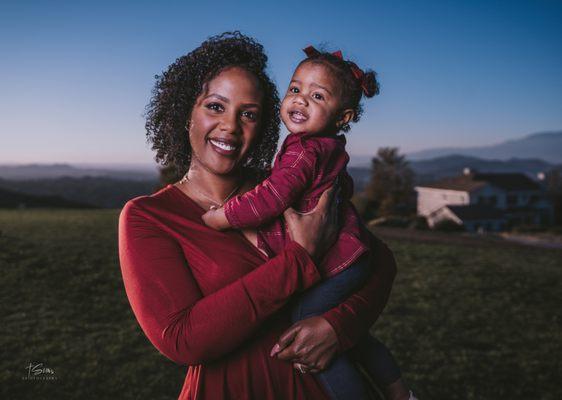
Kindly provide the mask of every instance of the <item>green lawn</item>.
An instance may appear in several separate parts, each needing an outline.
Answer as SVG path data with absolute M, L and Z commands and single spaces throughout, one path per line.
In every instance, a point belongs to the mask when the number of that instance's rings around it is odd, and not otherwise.
M 143 335 L 131 312 L 123 289 L 117 255 L 117 210 L 72 211 L 62 210 L 4 211 L 0 212 L 1 324 L 0 398 L 5 399 L 31 398 L 44 399 L 176 399 L 183 382 L 185 368 L 177 366 L 159 354 Z M 562 288 L 562 251 L 517 247 L 465 246 L 389 240 L 399 263 L 399 273 L 389 305 L 373 331 L 393 350 L 402 367 L 405 376 L 421 399 L 562 399 L 562 390 L 556 382 L 561 375 L 562 335 L 561 322 Z M 25 381 L 29 362 L 41 363 L 55 371 L 56 381 Z

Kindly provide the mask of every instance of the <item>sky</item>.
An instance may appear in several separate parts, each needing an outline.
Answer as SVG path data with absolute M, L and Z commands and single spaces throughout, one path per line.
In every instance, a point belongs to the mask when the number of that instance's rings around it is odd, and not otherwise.
M 390 0 L 386 1 L 316 1 L 256 2 L 239 0 L 202 2 L 180 1 L 11 1 L 0 2 L 0 163 L 83 163 L 142 164 L 153 163 L 153 153 L 146 142 L 143 113 L 155 81 L 153 76 L 161 73 L 178 57 L 192 50 L 208 37 L 229 30 L 239 30 L 262 43 L 269 55 L 270 74 L 283 94 L 295 66 L 303 58 L 302 47 L 324 44 L 331 50 L 342 49 L 344 57 L 355 61 L 360 67 L 377 71 L 381 86 L 380 96 L 364 101 L 365 114 L 348 135 L 348 151 L 353 155 L 374 155 L 380 146 L 397 146 L 403 152 L 446 146 L 472 146 L 492 144 L 538 132 L 562 129 L 562 0 L 497 1 L 493 0 L 449 1 Z

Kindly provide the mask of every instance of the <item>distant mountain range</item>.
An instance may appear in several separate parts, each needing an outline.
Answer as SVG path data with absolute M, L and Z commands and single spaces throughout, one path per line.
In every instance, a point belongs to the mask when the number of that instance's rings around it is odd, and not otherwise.
M 492 160 L 460 155 L 450 155 L 426 160 L 418 160 L 410 161 L 410 165 L 416 175 L 416 179 L 417 183 L 427 183 L 441 178 L 459 175 L 463 172 L 464 168 L 468 168 L 484 172 L 494 172 L 498 173 L 517 172 L 524 173 L 536 179 L 538 173 L 542 172 L 546 172 L 554 168 L 560 168 L 560 165 L 556 165 L 539 159 L 522 159 L 514 158 L 507 160 Z
M 125 166 L 116 165 L 96 166 L 86 166 L 72 165 L 63 163 L 57 164 L 36 164 L 14 165 L 0 165 L 0 178 L 9 180 L 36 179 L 51 179 L 63 177 L 68 177 L 79 178 L 87 176 L 92 177 L 103 177 L 128 180 L 140 181 L 154 179 L 158 179 L 158 171 L 156 166 L 145 165 Z
M 495 145 L 474 147 L 460 148 L 451 147 L 430 149 L 414 152 L 407 155 L 410 160 L 430 159 L 454 154 L 475 157 L 484 159 L 507 160 L 515 158 L 524 159 L 540 159 L 552 163 L 562 163 L 562 131 L 556 132 L 548 132 L 531 134 L 522 138 L 506 141 Z
M 537 180 L 537 174 L 541 172 L 546 172 L 555 168 L 560 169 L 562 165 L 555 165 L 539 159 L 518 159 L 514 158 L 506 161 L 498 160 L 489 160 L 459 155 L 451 155 L 427 160 L 410 161 L 409 164 L 415 174 L 415 180 L 416 184 L 428 183 L 446 177 L 450 177 L 459 175 L 463 173 L 464 167 L 483 172 L 494 172 L 498 173 L 517 172 L 523 173 Z M 355 190 L 362 191 L 369 181 L 371 176 L 371 172 L 370 168 L 362 167 L 349 167 L 348 171 L 353 178 L 355 183 Z
M 12 207 L 16 204 L 28 204 L 50 206 L 55 203 L 65 205 L 64 201 L 68 201 L 68 207 L 89 205 L 107 208 L 119 208 L 128 200 L 137 196 L 153 193 L 160 186 L 157 166 L 148 165 L 128 166 L 113 166 L 54 164 L 30 164 L 28 165 L 0 165 L 0 187 L 7 192 L 0 192 L 0 207 Z M 416 175 L 416 184 L 424 184 L 444 177 L 460 175 L 466 167 L 483 172 L 521 172 L 535 178 L 539 172 L 546 172 L 554 168 L 562 170 L 562 132 L 549 132 L 530 135 L 521 139 L 508 141 L 497 145 L 468 148 L 447 148 L 426 150 L 406 155 Z M 369 181 L 371 174 L 371 157 L 363 156 L 352 156 L 349 171 L 354 179 L 356 191 L 362 191 Z M 39 196 L 39 198 L 19 201 L 16 196 Z

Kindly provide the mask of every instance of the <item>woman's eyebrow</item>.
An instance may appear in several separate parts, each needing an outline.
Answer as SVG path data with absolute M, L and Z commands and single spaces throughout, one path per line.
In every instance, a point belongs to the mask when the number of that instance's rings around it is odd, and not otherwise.
M 204 99 L 207 99 L 211 97 L 214 97 L 226 103 L 230 103 L 230 101 L 229 99 L 225 97 L 215 93 L 212 93 L 204 97 Z

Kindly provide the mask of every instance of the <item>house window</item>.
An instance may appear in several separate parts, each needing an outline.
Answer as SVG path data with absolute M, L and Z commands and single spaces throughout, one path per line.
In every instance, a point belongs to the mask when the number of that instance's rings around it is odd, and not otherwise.
M 493 206 L 495 206 L 497 203 L 497 196 L 493 195 L 495 196 L 490 196 L 489 199 L 489 204 Z
M 515 195 L 507 195 L 506 201 L 507 203 L 507 205 L 515 205 L 517 202 L 517 196 Z
M 477 203 L 480 204 L 485 204 L 485 197 L 483 196 L 478 196 L 478 198 Z

